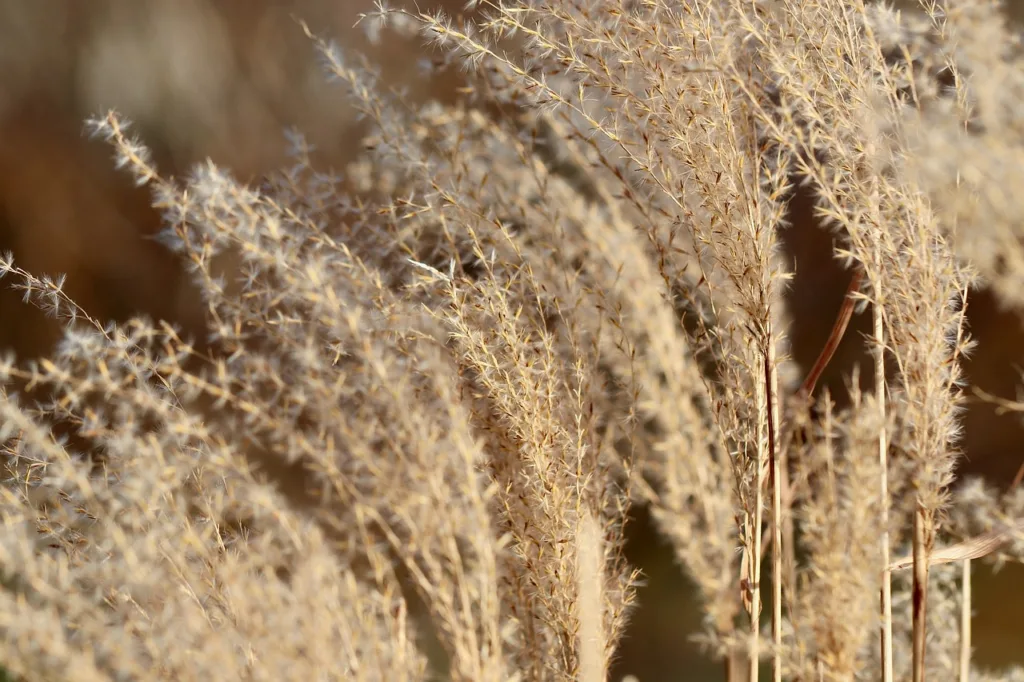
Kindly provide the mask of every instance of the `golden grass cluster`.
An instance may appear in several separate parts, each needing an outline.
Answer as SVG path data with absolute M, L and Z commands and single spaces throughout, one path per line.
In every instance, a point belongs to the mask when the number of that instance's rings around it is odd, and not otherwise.
M 6 281 L 65 324 L 65 337 L 53 357 L 30 365 L 10 357 L 0 365 L 0 442 L 5 470 L 0 496 L 0 664 L 18 680 L 606 680 L 633 605 L 638 575 L 624 558 L 624 531 L 633 505 L 645 505 L 700 592 L 706 627 L 698 636 L 730 680 L 1022 680 L 1021 670 L 995 674 L 970 669 L 970 561 L 1024 556 L 1024 494 L 954 484 L 969 337 L 964 311 L 970 289 L 989 285 L 1010 307 L 1024 303 L 1021 182 L 1024 178 L 1024 72 L 1019 38 L 1005 27 L 996 6 L 979 0 L 927 6 L 905 17 L 884 6 L 834 0 L 527 0 L 478 3 L 473 22 L 381 6 L 360 20 L 372 40 L 429 40 L 436 47 L 427 70 L 466 69 L 467 86 L 457 104 L 416 106 L 378 84 L 373 64 L 310 35 L 328 70 L 365 120 L 367 156 L 340 175 L 315 167 L 301 135 L 291 134 L 295 164 L 250 187 L 209 163 L 183 178 L 164 177 L 115 113 L 89 122 L 164 214 L 163 243 L 181 256 L 206 304 L 208 336 L 192 340 L 161 320 L 107 326 L 67 299 L 60 284 L 3 260 Z M 807 191 L 852 278 L 832 336 L 813 368 L 797 367 L 787 356 L 786 286 L 794 267 L 779 252 L 792 195 Z M 840 405 L 815 384 L 854 312 L 872 317 L 872 365 L 849 377 L 851 400 Z

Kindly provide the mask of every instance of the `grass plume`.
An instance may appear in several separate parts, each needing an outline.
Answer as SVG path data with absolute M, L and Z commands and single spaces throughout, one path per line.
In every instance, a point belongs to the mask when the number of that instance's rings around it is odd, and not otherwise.
M 969 562 L 1021 558 L 1024 498 L 956 480 L 967 355 L 972 347 L 964 313 L 971 290 L 988 285 L 1009 306 L 1018 306 L 1024 273 L 1016 196 L 1023 139 L 1019 42 L 988 1 L 929 4 L 905 16 L 886 6 L 834 0 L 482 2 L 465 17 L 377 6 L 360 21 L 373 38 L 427 42 L 433 72 L 458 70 L 466 85 L 456 102 L 417 105 L 381 84 L 374 64 L 305 29 L 327 72 L 365 121 L 365 155 L 340 177 L 315 167 L 301 135 L 293 134 L 294 164 L 249 185 L 209 162 L 178 179 L 163 175 L 128 123 L 112 111 L 88 123 L 164 216 L 163 245 L 177 253 L 205 304 L 207 336 L 190 340 L 168 321 L 134 320 L 118 326 L 94 319 L 63 293 L 62 281 L 33 274 L 4 256 L 4 280 L 65 325 L 63 341 L 47 360 L 0 362 L 0 520 L 0 661 L 15 679 L 601 680 L 608 678 L 637 597 L 638 573 L 625 559 L 626 529 L 635 505 L 644 505 L 700 594 L 705 630 L 695 633 L 732 680 L 756 681 L 770 660 L 772 680 L 1015 679 L 970 669 Z M 853 279 L 816 365 L 802 369 L 789 357 L 788 293 L 795 270 L 783 249 L 793 198 L 808 196 Z M 845 368 L 849 401 L 815 389 L 854 314 L 871 313 L 872 371 Z M 960 585 L 949 562 L 964 562 Z

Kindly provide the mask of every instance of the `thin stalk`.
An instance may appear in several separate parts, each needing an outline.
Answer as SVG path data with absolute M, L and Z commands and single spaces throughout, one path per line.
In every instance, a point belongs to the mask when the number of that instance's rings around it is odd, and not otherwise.
M 792 512 L 793 494 L 789 476 L 788 449 L 784 443 L 779 449 L 780 471 L 781 475 L 780 482 L 782 494 L 783 562 L 784 576 L 783 589 L 790 597 L 788 605 L 790 622 L 797 622 L 799 618 L 796 599 L 796 561 L 795 550 L 796 546 L 794 521 Z
M 879 488 L 881 511 L 880 515 L 882 566 L 881 609 L 882 620 L 881 631 L 881 646 L 882 678 L 883 682 L 893 682 L 893 645 L 891 573 L 889 568 L 890 558 L 888 470 L 888 451 L 887 432 L 885 427 L 886 415 L 886 382 L 884 360 L 885 354 L 883 312 L 880 300 L 880 292 L 876 291 L 873 306 L 873 326 L 875 361 L 875 392 L 881 419 L 878 440 L 878 449 L 880 468 Z
M 753 546 L 750 551 L 750 569 L 752 576 L 750 587 L 750 620 L 751 638 L 748 677 L 749 682 L 758 682 L 759 676 L 760 635 L 759 630 L 761 603 L 760 585 L 761 575 L 761 567 L 763 507 L 763 488 L 762 481 L 758 480 L 755 485 L 755 504 L 753 528 Z M 765 439 L 761 437 L 765 423 L 764 400 L 760 400 L 758 412 L 758 454 L 756 470 L 759 479 L 762 474 L 766 460 L 764 444 Z M 759 386 L 757 393 L 763 394 L 765 387 Z
M 972 608 L 971 563 L 971 559 L 965 559 L 962 564 L 963 568 L 962 579 L 961 628 L 959 670 L 959 682 L 969 682 L 970 676 L 971 644 L 971 612 Z
M 769 464 L 771 469 L 772 503 L 772 578 L 773 600 L 772 623 L 773 651 L 772 655 L 773 667 L 773 682 L 782 682 L 781 654 L 782 648 L 782 586 L 783 582 L 782 549 L 782 479 L 778 449 L 777 436 L 780 426 L 780 415 L 778 407 L 778 377 L 775 346 L 769 329 L 767 348 L 765 355 L 765 369 Z
M 759 676 L 760 637 L 759 630 L 759 614 L 761 606 L 760 599 L 760 562 L 754 562 L 752 567 L 753 579 L 750 588 L 750 633 L 751 641 L 749 649 L 748 672 L 747 678 L 749 682 L 758 682 Z M 754 544 L 758 551 L 760 547 L 760 531 L 755 531 Z M 760 521 L 762 514 L 756 513 L 756 520 Z M 756 497 L 761 501 L 761 496 L 759 492 Z
M 913 607 L 913 682 L 924 682 L 925 678 L 926 613 L 928 578 L 928 562 L 926 537 L 928 522 L 925 510 L 918 504 L 915 510 L 913 528 L 913 584 L 912 589 Z
M 754 549 L 751 561 L 751 571 L 755 574 L 750 586 L 751 594 L 751 649 L 750 670 L 746 678 L 752 682 L 758 682 L 759 671 L 758 667 L 761 657 L 761 562 L 757 557 L 761 557 L 761 523 L 764 517 L 761 511 L 763 500 L 761 493 L 761 485 L 757 485 L 758 490 L 755 494 L 757 509 L 754 513 Z
M 796 588 L 795 530 L 791 512 L 793 493 L 789 483 L 788 450 L 792 432 L 782 426 L 782 416 L 776 408 L 775 432 L 777 436 L 782 435 L 782 440 L 770 449 L 778 454 L 778 472 L 773 469 L 773 476 L 777 472 L 781 496 L 783 588 L 793 594 Z M 853 272 L 847 287 L 845 296 L 835 319 L 828 338 L 797 392 L 798 404 L 802 406 L 810 401 L 817 384 L 841 343 L 844 337 L 855 308 L 855 294 L 860 288 L 864 274 L 863 268 L 857 267 Z M 777 372 L 768 382 L 772 387 L 772 395 L 779 399 Z M 795 599 L 790 602 L 791 620 L 796 603 Z M 772 366 L 776 364 L 773 359 Z

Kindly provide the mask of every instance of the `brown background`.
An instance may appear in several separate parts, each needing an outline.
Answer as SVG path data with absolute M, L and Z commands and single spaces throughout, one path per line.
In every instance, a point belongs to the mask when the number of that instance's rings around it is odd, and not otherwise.
M 89 2 L 0 0 L 0 250 L 12 250 L 19 264 L 37 273 L 68 274 L 68 291 L 92 314 L 112 320 L 140 313 L 174 320 L 197 331 L 202 316 L 171 257 L 147 237 L 160 225 L 145 196 L 111 168 L 109 148 L 82 135 L 84 118 L 114 108 L 134 121 L 164 173 L 179 174 L 206 157 L 231 168 L 241 178 L 254 178 L 284 163 L 284 127 L 296 126 L 320 147 L 322 162 L 339 166 L 359 152 L 358 132 L 338 90 L 328 85 L 295 18 L 348 47 L 368 48 L 352 28 L 357 13 L 369 7 L 363 0 L 93 0 Z M 719 679 L 720 667 L 706 664 L 687 638 L 701 626 L 691 589 L 641 515 L 634 527 L 629 554 L 646 571 L 646 583 L 616 674 L 636 673 L 643 682 L 677 679 Z M 843 294 L 844 275 L 830 257 L 831 237 L 813 226 L 807 206 L 797 206 L 787 241 L 797 269 L 791 302 L 795 324 L 792 354 L 806 367 L 822 344 Z M 1024 350 L 1024 328 L 1017 312 L 1004 310 L 982 290 L 970 298 L 970 324 L 980 344 L 967 369 L 973 383 L 996 395 L 1016 396 Z M 1024 571 L 1012 566 L 995 577 L 983 572 L 976 582 L 975 641 L 978 661 L 989 667 L 1024 661 L 1024 630 L 1019 617 L 1024 605 Z M 999 417 L 986 405 L 972 404 L 967 414 L 963 472 L 981 475 L 1006 486 L 1024 461 L 1021 425 L 1012 417 Z M 53 326 L 6 288 L 0 291 L 0 349 L 11 348 L 25 358 L 45 353 L 57 335 Z M 453 82 L 424 82 L 412 76 L 416 55 L 410 45 L 387 43 L 376 51 L 390 82 L 407 84 L 422 95 L 450 94 Z M 841 391 L 841 373 L 859 361 L 864 320 L 856 320 L 826 382 Z

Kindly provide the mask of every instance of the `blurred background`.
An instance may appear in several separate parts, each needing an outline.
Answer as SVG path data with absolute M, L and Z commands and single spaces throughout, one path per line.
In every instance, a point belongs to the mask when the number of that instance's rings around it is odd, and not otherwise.
M 297 20 L 305 21 L 315 33 L 371 54 L 383 66 L 387 83 L 406 86 L 415 98 L 451 98 L 459 84 L 450 79 L 426 80 L 415 69 L 423 53 L 415 44 L 385 40 L 369 46 L 352 25 L 369 0 L 61 0 L 0 0 L 0 251 L 12 251 L 18 264 L 38 274 L 67 274 L 67 291 L 94 316 L 117 321 L 138 314 L 173 320 L 192 332 L 202 329 L 202 313 L 175 260 L 149 237 L 160 225 L 146 195 L 113 169 L 109 148 L 83 134 L 83 119 L 114 108 L 133 121 L 164 175 L 179 175 L 207 157 L 229 168 L 242 180 L 253 179 L 285 163 L 285 128 L 299 128 L 317 147 L 320 166 L 340 168 L 360 153 L 360 131 L 339 90 L 328 83 Z M 642 682 L 721 679 L 721 666 L 707 663 L 689 637 L 701 627 L 691 587 L 640 511 L 632 529 L 629 556 L 645 573 L 645 584 L 614 675 L 636 674 Z M 827 336 L 845 289 L 846 275 L 831 259 L 832 238 L 814 225 L 808 201 L 796 202 L 786 242 L 797 269 L 790 304 L 795 321 L 793 356 L 808 367 Z M 996 574 L 976 567 L 974 639 L 977 663 L 993 669 L 1024 662 L 1024 570 L 1010 565 Z M 1016 397 L 1024 361 L 1024 326 L 1018 311 L 1004 309 L 983 290 L 969 300 L 970 325 L 979 345 L 967 369 L 972 383 L 998 396 Z M 1015 417 L 998 415 L 987 405 L 972 402 L 967 413 L 963 473 L 983 476 L 1005 489 L 1024 462 L 1024 432 Z M 0 350 L 13 349 L 23 360 L 47 353 L 58 335 L 54 326 L 7 288 L 0 289 Z M 842 394 L 841 374 L 862 360 L 859 335 L 869 321 L 857 318 L 824 383 Z M 462 0 L 426 3 L 459 12 Z M 1021 15 L 1021 4 L 1013 3 L 1010 14 Z

